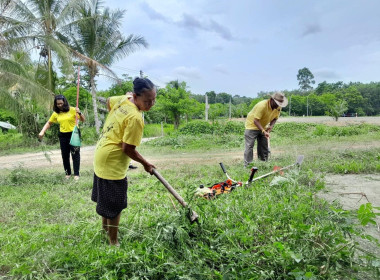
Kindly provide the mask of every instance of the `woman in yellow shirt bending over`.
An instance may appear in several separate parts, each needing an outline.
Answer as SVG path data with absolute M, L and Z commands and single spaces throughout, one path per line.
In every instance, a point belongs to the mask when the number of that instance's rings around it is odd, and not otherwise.
M 155 103 L 156 95 L 156 90 L 154 85 L 149 79 L 143 78 L 136 78 L 133 82 L 134 87 L 133 98 L 129 100 L 128 96 L 119 96 L 111 97 L 107 102 L 110 111 L 105 122 L 95 150 L 94 163 L 94 177 L 92 195 L 91 200 L 97 203 L 96 211 L 102 218 L 103 229 L 108 233 L 110 244 L 115 245 L 119 244 L 117 237 L 121 211 L 127 207 L 127 196 L 128 182 L 126 174 L 131 159 L 142 164 L 146 172 L 152 174 L 154 165 L 145 160 L 135 148 L 140 145 L 143 134 L 144 123 L 142 116 L 142 111 L 149 111 Z
M 41 131 L 38 136 L 40 140 L 42 139 L 46 131 L 50 128 L 53 123 L 58 123 L 60 127 L 59 137 L 60 143 L 61 152 L 66 178 L 71 178 L 70 152 L 71 153 L 73 162 L 74 175 L 74 179 L 77 180 L 79 179 L 80 159 L 80 148 L 71 146 L 70 143 L 71 135 L 74 129 L 76 121 L 76 115 L 81 122 L 86 121 L 80 110 L 74 107 L 70 107 L 68 102 L 64 95 L 57 95 L 54 99 L 53 111 L 54 111 L 50 118 Z

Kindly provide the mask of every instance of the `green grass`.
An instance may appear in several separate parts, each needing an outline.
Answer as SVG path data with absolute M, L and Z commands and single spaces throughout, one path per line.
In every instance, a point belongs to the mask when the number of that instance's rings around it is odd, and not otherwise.
M 30 170 L 18 168 L 0 176 L 0 198 L 2 209 L 0 213 L 0 277 L 15 279 L 375 279 L 380 276 L 379 259 L 369 254 L 359 254 L 358 238 L 362 236 L 362 227 L 357 219 L 357 213 L 342 210 L 339 204 L 330 204 L 315 195 L 324 188 L 324 173 L 379 173 L 380 147 L 366 148 L 367 143 L 372 143 L 379 139 L 377 131 L 369 131 L 366 135 L 353 133 L 339 136 L 328 133 L 309 138 L 310 131 L 303 129 L 298 130 L 297 143 L 289 135 L 273 134 L 271 145 L 279 151 L 272 155 L 270 162 L 255 162 L 259 170 L 258 176 L 272 171 L 273 165 L 286 166 L 294 163 L 297 154 L 305 154 L 305 160 L 300 169 L 294 167 L 282 176 L 272 176 L 213 200 L 192 197 L 194 192 L 201 183 L 207 186 L 226 179 L 217 161 L 211 164 L 188 162 L 171 169 L 163 163 L 157 163 L 161 173 L 185 199 L 200 216 L 200 224 L 189 224 L 185 212 L 176 202 L 174 208 L 168 192 L 158 181 L 140 168 L 129 173 L 128 208 L 123 212 L 119 229 L 121 248 L 109 247 L 106 237 L 101 230 L 101 219 L 95 212 L 95 204 L 90 200 L 92 185 L 92 168 L 83 168 L 80 182 L 63 180 L 60 170 Z M 173 135 L 146 143 L 138 150 L 144 155 L 159 157 L 167 152 L 174 158 L 185 152 L 191 154 L 206 151 L 234 151 L 242 153 L 243 138 L 237 134 L 208 135 Z M 249 170 L 243 168 L 242 163 L 227 158 L 223 160 L 230 176 L 245 182 L 249 175 Z M 364 216 L 372 213 L 361 211 Z M 373 242 L 375 248 L 379 243 Z

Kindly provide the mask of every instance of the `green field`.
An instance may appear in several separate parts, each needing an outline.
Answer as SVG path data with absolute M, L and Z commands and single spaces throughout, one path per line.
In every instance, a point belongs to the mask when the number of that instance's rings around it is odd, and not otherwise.
M 65 181 L 60 167 L 35 169 L 31 165 L 8 170 L 0 170 L 0 279 L 376 279 L 380 276 L 379 241 L 364 232 L 365 227 L 376 227 L 377 205 L 363 203 L 362 211 L 347 211 L 337 202 L 332 204 L 316 196 L 325 189 L 325 177 L 331 174 L 380 174 L 380 130 L 378 126 L 364 124 L 338 127 L 321 124 L 293 123 L 279 123 L 272 134 L 271 144 L 272 154 L 269 162 L 254 162 L 259 169 L 258 176 L 272 171 L 273 166 L 286 166 L 294 163 L 298 154 L 306 157 L 300 168 L 293 168 L 281 175 L 274 175 L 211 200 L 195 197 L 194 193 L 200 184 L 208 186 L 226 179 L 218 163 L 222 161 L 231 177 L 246 182 L 250 170 L 243 167 L 242 157 L 244 141 L 239 124 L 220 123 L 212 129 L 206 125 L 189 126 L 181 131 L 142 144 L 139 151 L 158 167 L 160 172 L 200 216 L 199 223 L 190 224 L 187 218 L 187 210 L 182 208 L 156 179 L 143 171 L 141 167 L 128 173 L 129 182 L 128 207 L 122 214 L 119 231 L 121 247 L 117 248 L 108 245 L 107 238 L 101 229 L 101 220 L 95 212 L 95 204 L 90 200 L 93 173 L 91 164 L 82 164 L 80 182 Z M 362 247 L 362 240 L 371 243 L 370 249 Z

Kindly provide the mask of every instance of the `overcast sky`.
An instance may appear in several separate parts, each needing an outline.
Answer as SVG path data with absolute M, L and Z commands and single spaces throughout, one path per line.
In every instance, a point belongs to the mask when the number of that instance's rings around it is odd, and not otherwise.
M 298 88 L 297 74 L 299 69 L 306 67 L 314 74 L 316 85 L 321 82 L 380 81 L 380 0 L 374 0 L 287 0 L 203 0 L 182 1 L 166 0 L 105 0 L 104 5 L 114 9 L 126 9 L 121 30 L 125 36 L 132 34 L 143 36 L 149 44 L 148 49 L 141 49 L 110 67 L 118 74 L 126 73 L 134 77 L 142 70 L 156 85 L 163 86 L 171 80 L 185 81 L 192 92 L 196 94 L 203 94 L 208 91 L 223 92 L 235 95 L 254 97 L 261 91 L 290 90 Z M 98 89 L 106 89 L 110 84 L 99 79 Z

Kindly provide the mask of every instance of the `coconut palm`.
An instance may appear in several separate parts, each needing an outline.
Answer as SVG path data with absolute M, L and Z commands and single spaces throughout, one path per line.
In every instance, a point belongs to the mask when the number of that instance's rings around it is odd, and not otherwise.
M 83 54 L 82 59 L 88 72 L 90 79 L 90 83 L 94 113 L 96 130 L 99 134 L 100 128 L 100 123 L 98 115 L 95 77 L 101 72 L 105 72 L 112 77 L 117 78 L 115 74 L 109 68 L 113 63 L 141 47 L 147 47 L 147 43 L 143 37 L 139 36 L 131 35 L 124 37 L 119 30 L 121 23 L 121 19 L 126 11 L 120 10 L 112 11 L 108 8 L 102 8 L 100 0 L 91 0 L 82 4 L 79 10 L 81 20 L 78 23 L 72 30 L 71 43 L 72 47 L 79 54 Z
M 44 62 L 42 65 L 46 70 L 46 77 L 39 80 L 46 82 L 45 87 L 52 91 L 54 90 L 53 53 L 59 64 L 61 73 L 69 73 L 73 71 L 70 50 L 66 47 L 65 42 L 67 42 L 67 34 L 70 29 L 70 25 L 75 21 L 75 9 L 80 1 L 76 0 L 1 0 L 0 29 L 0 42 L 2 58 L 10 50 L 19 49 L 23 49 L 28 52 L 38 52 L 40 59 Z M 44 75 L 44 71 L 40 71 L 40 76 Z
M 20 131 L 28 135 L 34 135 L 39 132 L 38 115 L 39 108 L 44 108 L 44 110 L 52 106 L 51 105 L 52 98 L 46 98 L 46 96 L 53 96 L 53 93 L 38 83 L 35 82 L 34 78 L 37 71 L 37 66 L 33 64 L 28 54 L 22 51 L 15 51 L 7 58 L 0 57 L 0 108 L 6 108 L 7 111 L 13 112 L 17 120 L 17 125 Z

